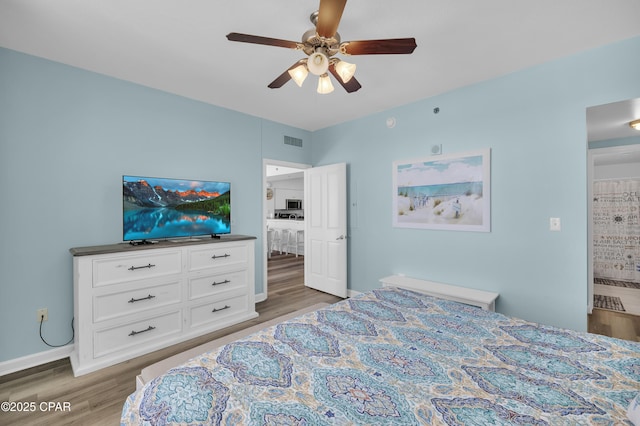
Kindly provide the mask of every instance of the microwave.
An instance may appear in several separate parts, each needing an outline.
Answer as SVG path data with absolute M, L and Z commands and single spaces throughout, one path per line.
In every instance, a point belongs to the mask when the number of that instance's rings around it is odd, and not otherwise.
M 286 199 L 286 209 L 289 210 L 298 210 L 302 209 L 302 200 L 296 199 Z

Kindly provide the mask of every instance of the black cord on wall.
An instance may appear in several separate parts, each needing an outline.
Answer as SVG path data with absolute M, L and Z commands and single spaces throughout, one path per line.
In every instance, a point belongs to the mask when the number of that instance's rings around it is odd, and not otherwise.
M 72 335 L 71 339 L 67 342 L 61 345 L 53 345 L 47 342 L 44 338 L 42 332 L 42 328 L 44 320 L 44 315 L 41 316 L 39 331 L 39 334 L 41 339 L 44 343 L 50 347 L 62 347 L 67 345 L 74 341 L 75 333 L 73 320 L 74 320 L 72 317 L 71 323 Z

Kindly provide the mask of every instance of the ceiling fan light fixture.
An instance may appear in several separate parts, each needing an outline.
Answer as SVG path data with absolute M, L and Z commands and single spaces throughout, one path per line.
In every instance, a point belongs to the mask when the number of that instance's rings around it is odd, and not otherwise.
M 329 59 L 327 55 L 321 51 L 317 51 L 309 55 L 307 62 L 307 67 L 310 72 L 315 75 L 321 76 L 327 72 L 329 65 Z
M 630 122 L 629 121 L 629 126 L 636 130 L 639 130 L 640 132 L 640 119 L 637 119 Z
M 334 88 L 329 77 L 327 73 L 321 75 L 318 82 L 317 92 L 320 94 L 327 94 L 333 92 Z
M 289 74 L 296 84 L 300 87 L 302 87 L 302 85 L 308 75 L 308 71 L 306 66 L 305 64 L 301 64 L 296 67 L 288 71 Z
M 353 64 L 339 60 L 335 66 L 335 70 L 342 79 L 343 83 L 347 83 L 354 76 L 356 69 L 356 64 Z

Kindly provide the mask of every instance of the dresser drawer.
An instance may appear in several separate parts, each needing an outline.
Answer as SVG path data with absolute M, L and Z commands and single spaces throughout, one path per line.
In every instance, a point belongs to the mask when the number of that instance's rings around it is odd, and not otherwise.
M 179 274 L 181 271 L 181 251 L 163 251 L 165 252 L 148 253 L 137 255 L 130 255 L 97 259 L 93 260 L 93 287 L 128 281 L 138 280 L 173 274 Z
M 140 312 L 154 308 L 181 302 L 181 289 L 179 280 L 165 284 L 155 285 L 94 296 L 94 307 L 93 312 L 94 318 L 94 322 L 97 322 L 129 314 Z
M 191 278 L 189 281 L 189 299 L 194 299 L 214 295 L 225 291 L 238 289 L 247 287 L 247 270 L 242 270 L 233 272 L 214 274 Z
M 189 270 L 194 271 L 209 268 L 223 267 L 235 265 L 243 265 L 247 264 L 248 258 L 248 245 L 231 244 L 219 245 L 214 244 L 213 247 L 198 249 L 195 248 L 189 251 Z
M 161 241 L 156 244 L 134 247 L 125 243 L 74 248 L 70 250 L 73 256 L 75 344 L 70 360 L 74 375 L 80 376 L 133 358 L 258 316 L 255 309 L 255 237 L 235 236 L 225 238 L 182 241 Z
M 219 321 L 223 321 L 229 317 L 242 313 L 246 313 L 248 310 L 248 297 L 246 294 L 221 300 L 214 301 L 191 308 L 190 313 L 191 323 L 191 327 L 197 327 L 202 325 Z
M 123 325 L 94 332 L 94 359 L 108 354 L 127 349 L 127 348 L 166 338 L 170 336 L 180 334 L 182 330 L 181 310 L 172 312 Z

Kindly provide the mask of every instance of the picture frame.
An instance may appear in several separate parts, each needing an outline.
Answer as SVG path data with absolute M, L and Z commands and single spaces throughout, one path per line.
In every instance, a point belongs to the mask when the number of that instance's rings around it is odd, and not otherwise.
M 447 155 L 431 156 L 393 162 L 392 227 L 444 230 L 486 232 L 491 232 L 491 184 L 490 180 L 491 164 L 491 148 Z

